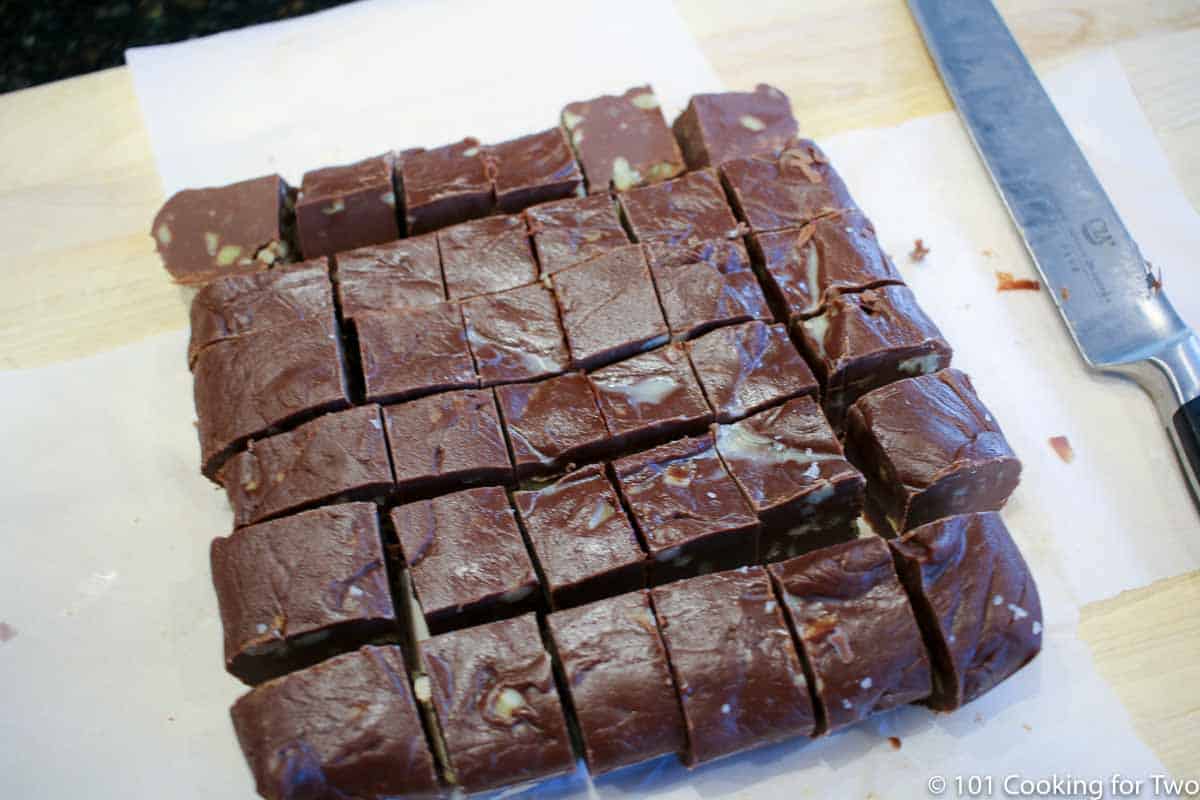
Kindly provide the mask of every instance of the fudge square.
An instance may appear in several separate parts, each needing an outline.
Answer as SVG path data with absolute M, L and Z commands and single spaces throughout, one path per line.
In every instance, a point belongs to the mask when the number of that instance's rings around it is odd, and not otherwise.
M 359 502 L 321 508 L 235 530 L 231 536 L 213 539 L 210 551 L 212 572 L 224 633 L 225 660 L 229 672 L 251 685 L 313 664 L 333 654 L 350 650 L 377 637 L 399 632 L 386 569 L 375 504 Z
M 402 192 L 406 235 L 410 236 L 425 233 L 489 214 L 494 204 L 492 177 L 494 167 L 489 156 L 477 139 L 469 137 L 458 142 L 427 150 L 405 151 L 396 161 L 397 184 Z
M 673 245 L 694 245 L 707 240 L 724 238 L 735 239 L 740 233 L 738 223 L 729 207 L 716 172 L 712 168 L 688 173 L 676 179 L 632 190 L 619 196 L 619 201 L 622 212 L 636 240 L 643 243 L 658 242 Z
M 337 292 L 343 317 L 349 320 L 367 312 L 436 305 L 446 299 L 436 235 L 425 235 L 339 253 L 335 255 Z
M 585 607 L 555 612 L 547 617 L 547 626 L 565 678 L 563 684 L 568 691 L 582 740 L 588 768 L 594 776 L 671 753 L 683 754 L 687 745 L 684 726 L 666 654 L 646 590 L 642 590 L 598 601 Z
M 811 736 L 815 731 L 815 715 L 804 671 L 767 573 L 761 566 L 751 566 L 680 581 L 651 590 L 652 600 L 668 655 L 686 725 L 688 746 L 683 762 L 693 766 L 755 747 L 798 736 Z
M 249 448 L 229 458 L 216 477 L 224 487 L 233 510 L 235 525 L 240 526 L 292 512 L 337 498 L 366 498 L 390 492 L 394 486 L 379 406 L 367 405 L 321 416 L 291 431 L 251 442 Z
M 452 300 L 497 292 L 535 282 L 538 278 L 538 269 L 524 222 L 518 215 L 493 216 L 461 223 L 437 232 L 437 239 L 448 297 Z
M 445 302 L 435 305 L 361 314 L 354 320 L 367 400 L 384 402 L 396 402 L 447 390 L 476 387 L 479 383 L 470 351 L 460 305 Z
M 663 116 L 658 100 L 651 87 L 647 85 L 631 88 L 621 95 L 605 95 L 586 101 L 569 103 L 562 112 L 562 125 L 567 131 L 584 173 L 589 194 L 607 193 L 610 188 L 621 191 L 675 177 L 686 169 L 680 149 Z
M 755 233 L 803 226 L 816 219 L 842 210 L 857 208 L 842 180 L 818 146 L 810 140 L 798 140 L 779 153 L 763 153 L 727 161 L 720 166 L 720 175 L 734 209 L 740 219 Z
M 331 255 L 337 252 L 398 239 L 400 235 L 396 212 L 396 199 L 392 181 L 394 160 L 390 154 L 366 159 L 352 164 L 322 168 L 305 173 L 295 206 L 297 232 L 300 248 L 305 258 Z
M 552 672 L 551 658 L 543 645 L 535 615 L 529 615 L 437 636 L 419 643 L 420 660 L 426 675 L 418 678 L 417 691 L 419 697 L 428 688 L 428 703 L 435 713 L 435 723 L 445 744 L 447 769 L 455 784 L 468 794 L 573 772 L 574 760 L 567 725 Z
M 265 798 L 369 797 L 375 798 L 387 796 L 430 797 L 441 795 L 434 763 L 413 698 L 400 648 L 369 646 L 263 684 L 239 698 L 231 709 L 232 721 L 242 749 L 254 777 L 258 793 Z
M 731 92 L 698 94 L 693 96 L 684 112 L 673 123 L 673 130 L 680 144 L 689 169 L 695 170 L 720 164 L 730 159 L 780 151 L 798 134 L 798 125 L 787 97 L 783 92 L 766 84 L 758 84 L 753 92 Z
M 796 322 L 793 329 L 823 387 L 825 410 L 835 428 L 841 430 L 846 409 L 859 397 L 873 389 L 899 379 L 936 371 L 949 365 L 953 352 L 938 328 L 919 306 L 911 290 L 903 285 L 889 285 L 855 294 L 843 294 L 832 297 L 821 314 Z
M 787 329 L 783 324 L 769 325 L 759 320 L 717 329 L 687 343 L 687 352 L 708 402 L 714 410 L 718 422 L 727 423 L 800 395 L 816 395 L 819 387 L 816 378 L 789 338 Z
M 804 395 L 735 423 L 716 427 L 716 445 L 722 460 L 761 521 L 761 561 L 775 561 L 856 537 L 856 521 L 864 506 L 865 478 L 845 459 L 841 445 L 814 398 Z
M 771 565 L 769 569 L 810 670 L 821 723 L 819 733 L 830 733 L 892 708 L 926 699 L 932 690 L 930 662 L 908 596 L 900 584 L 888 545 L 878 536 L 867 536 Z
M 978 397 L 968 376 L 956 369 L 946 369 L 936 373 L 898 381 L 867 394 L 851 407 L 847 427 L 847 448 L 867 475 L 869 492 L 897 533 L 935 519 L 971 511 L 999 510 L 1005 504 L 1020 479 L 1021 465 L 993 417 Z
M 658 302 L 650 273 L 642 249 L 635 244 L 606 253 L 576 267 L 555 273 L 550 279 L 556 296 L 574 367 L 592 369 L 664 343 L 669 339 L 669 331 Z
M 492 389 L 442 393 L 383 408 L 383 417 L 395 472 L 397 490 L 401 497 L 417 498 L 467 484 L 511 482 L 513 473 Z
M 430 631 L 434 634 L 532 610 L 541 604 L 537 578 L 505 490 L 499 487 L 480 487 L 396 507 L 390 515 L 421 611 Z
M 280 175 L 274 174 L 219 187 L 181 190 L 167 200 L 153 220 L 151 233 L 163 264 L 174 280 L 187 285 L 203 284 L 219 276 L 259 272 L 291 259 L 296 253 L 292 241 L 293 213 L 293 192 Z
M 651 262 L 651 270 L 672 338 L 677 341 L 687 340 L 720 326 L 757 319 L 771 320 L 771 313 L 755 274 L 749 269 L 724 273 L 702 261 L 696 261 L 676 266 Z
M 557 127 L 511 140 L 489 147 L 495 166 L 494 183 L 497 209 L 504 213 L 515 213 L 535 204 L 581 195 L 584 191 L 583 176 L 562 129 Z
M 552 291 L 539 283 L 470 299 L 462 304 L 467 337 L 481 383 L 485 386 L 544 378 L 564 372 L 570 364 L 570 357 Z
M 818 219 L 800 228 L 755 234 L 750 237 L 750 246 L 767 290 L 768 296 L 780 319 L 791 320 L 809 317 L 820 312 L 831 293 L 855 292 L 903 281 L 891 260 L 881 249 L 871 222 L 858 211 L 849 210 Z
M 720 460 L 711 433 L 700 437 L 682 439 L 614 461 L 612 466 L 619 487 L 650 555 L 650 578 L 653 584 L 757 561 L 758 552 L 758 521 Z
M 592 386 L 584 372 L 575 372 L 533 383 L 513 384 L 497 387 L 496 394 L 510 447 L 518 481 L 556 472 L 574 462 L 582 462 L 598 456 L 608 449 L 610 435 L 599 408 Z
M 565 475 L 546 487 L 514 493 L 514 500 L 521 522 L 539 566 L 553 608 L 565 608 L 590 602 L 605 596 L 634 590 L 645 586 L 644 564 L 645 557 L 634 530 L 621 505 L 617 494 L 601 465 L 590 465 Z
M 890 543 L 901 577 L 913 601 L 918 620 L 929 643 L 933 667 L 933 693 L 926 704 L 936 710 L 951 711 L 979 697 L 1022 668 L 1038 654 L 1042 645 L 1043 618 L 1037 587 L 1025 561 L 997 512 L 985 512 L 954 516 L 920 526 Z
M 606 193 L 545 203 L 528 209 L 524 212 L 527 228 L 532 238 L 541 276 L 546 276 L 609 251 L 629 245 L 629 238 L 620 221 L 615 203 Z

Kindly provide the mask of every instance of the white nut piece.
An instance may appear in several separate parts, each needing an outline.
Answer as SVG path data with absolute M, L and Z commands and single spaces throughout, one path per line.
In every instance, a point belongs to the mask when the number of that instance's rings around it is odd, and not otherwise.
M 322 213 L 328 215 L 335 215 L 345 210 L 345 202 L 343 198 L 338 198 L 327 206 L 321 208 Z
M 752 115 L 747 115 L 739 116 L 739 123 L 747 129 L 755 132 L 759 132 L 765 129 L 766 125 L 762 120 Z
M 381 202 L 391 207 L 395 207 L 396 201 L 394 192 L 390 190 L 380 195 Z
M 498 693 L 493 703 L 493 710 L 497 717 L 507 722 L 512 722 L 517 712 L 526 705 L 523 695 L 513 688 L 507 687 Z
M 659 108 L 659 101 L 653 92 L 646 92 L 634 96 L 631 100 L 633 105 L 641 109 L 650 110 Z
M 627 159 L 619 155 L 613 162 L 612 169 L 612 181 L 615 188 L 619 191 L 625 191 L 638 185 L 642 180 L 642 175 L 636 169 L 632 167 Z
M 415 678 L 413 685 L 415 697 L 419 702 L 424 704 L 431 702 L 432 696 L 431 679 L 425 675 L 420 675 Z
M 479 154 L 479 147 L 473 146 L 462 151 L 462 156 L 466 158 L 473 158 Z
M 169 227 L 166 223 L 161 223 L 157 229 L 155 235 L 160 244 L 165 247 L 170 245 L 172 240 L 172 234 Z
M 206 251 L 210 257 L 215 257 L 219 247 L 219 235 L 213 232 L 205 232 L 204 237 Z
M 562 114 L 562 124 L 569 130 L 573 130 L 585 119 L 580 115 L 567 110 L 564 110 Z
M 230 266 L 238 259 L 242 252 L 242 247 L 238 245 L 225 245 L 217 252 L 216 259 L 217 266 Z

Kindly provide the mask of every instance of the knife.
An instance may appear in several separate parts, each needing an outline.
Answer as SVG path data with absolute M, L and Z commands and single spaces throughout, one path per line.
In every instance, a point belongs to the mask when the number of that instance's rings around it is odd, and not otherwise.
M 1175 311 L 1031 67 L 990 0 L 909 0 L 909 5 L 942 78 L 1041 275 L 1051 297 L 1089 368 L 1134 380 L 1150 394 L 1167 429 L 1197 505 L 1200 496 L 1200 340 Z

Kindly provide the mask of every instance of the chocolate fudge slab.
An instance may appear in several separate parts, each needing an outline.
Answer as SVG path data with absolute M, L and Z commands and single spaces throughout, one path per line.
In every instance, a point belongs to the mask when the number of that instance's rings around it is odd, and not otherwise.
M 428 680 L 429 699 L 444 739 L 448 758 L 448 771 L 458 787 L 469 793 L 538 780 L 574 771 L 574 760 L 565 718 L 552 672 L 551 659 L 542 642 L 534 614 L 440 635 L 420 643 L 420 658 Z
M 952 356 L 952 349 L 937 327 L 919 306 L 911 290 L 907 286 L 889 285 L 855 294 L 843 294 L 832 297 L 821 314 L 796 322 L 792 329 L 822 385 L 825 410 L 835 429 L 842 429 L 846 410 L 857 399 L 873 389 L 903 378 L 934 372 L 948 366 Z
M 340 342 L 336 330 L 327 318 L 315 318 L 287 325 L 281 325 L 222 340 L 200 351 L 193 366 L 194 396 L 203 473 L 211 478 L 226 458 L 253 436 L 261 436 L 319 413 L 349 406 Z
M 538 278 L 538 268 L 522 217 L 511 215 L 488 217 L 461 223 L 437 232 L 437 238 L 448 297 L 453 300 L 501 291 L 535 282 Z
M 590 194 L 606 193 L 611 188 L 619 192 L 671 178 L 686 170 L 682 154 L 663 116 L 657 97 L 649 85 L 630 88 L 621 95 L 605 95 L 585 101 L 569 103 L 563 110 L 561 120 L 582 168 Z
M 759 320 L 717 329 L 687 343 L 686 349 L 707 400 L 715 412 L 718 423 L 729 423 L 793 397 L 817 394 L 819 386 L 807 364 L 792 344 L 785 325 L 769 325 Z
M 397 635 L 399 630 L 386 569 L 375 504 L 359 502 L 321 508 L 235 530 L 232 536 L 214 539 L 210 550 L 212 574 L 223 626 L 226 669 L 246 683 L 253 684 L 308 666 L 335 653 L 346 651 L 380 636 Z
M 754 562 L 758 559 L 758 521 L 720 460 L 712 434 L 682 439 L 614 461 L 612 467 L 618 486 L 650 556 L 650 580 L 656 584 Z
M 931 653 L 933 665 L 933 692 L 927 704 L 936 710 L 951 711 L 979 697 L 1025 666 L 1042 648 L 1043 617 L 1037 587 L 1027 565 L 998 513 L 984 512 L 954 516 L 919 526 L 891 543 L 899 573 L 910 596 Z
M 290 800 L 294 798 L 325 798 L 442 797 L 434 765 L 409 685 L 408 674 L 399 648 L 368 646 L 261 685 L 239 698 L 231 709 L 233 725 L 260 795 L 269 800 Z
M 428 628 L 434 634 L 536 609 L 540 600 L 537 577 L 504 488 L 482 487 L 397 506 L 390 514 L 416 596 Z
M 321 168 L 305 173 L 295 206 L 297 236 L 303 256 L 310 259 L 360 247 L 395 240 L 400 236 L 396 212 L 396 199 L 392 181 L 394 159 L 388 154 L 350 164 Z
M 996 511 L 1004 505 L 1019 481 L 1021 466 L 994 418 L 978 397 L 968 376 L 956 369 L 946 369 L 933 374 L 902 380 L 864 395 L 850 410 L 847 427 L 847 448 L 868 477 L 868 488 L 893 530 L 900 532 L 933 520 L 970 511 Z
M 594 601 L 602 597 L 637 589 L 645 586 L 645 555 L 615 490 L 601 465 L 590 465 L 567 474 L 548 486 L 514 493 L 515 504 L 554 608 L 566 608 Z
M 668 655 L 686 726 L 688 746 L 683 763 L 693 766 L 742 751 L 797 736 L 811 736 L 815 731 L 815 716 L 807 680 L 766 571 L 762 567 L 750 566 L 673 583 L 651 590 L 652 600 Z
M 676 266 L 672 265 L 652 264 L 651 271 L 672 338 L 677 341 L 686 341 L 721 326 L 758 319 L 770 321 L 772 316 L 755 274 L 748 269 L 734 272 L 723 273 L 705 263 L 697 261 Z
M 221 340 L 281 325 L 312 319 L 321 319 L 332 329 L 336 328 L 333 295 L 327 264 L 323 259 L 282 266 L 268 272 L 220 277 L 202 287 L 193 298 L 190 308 L 191 335 L 188 349 L 189 365 L 193 364 L 200 351 L 209 345 Z
M 397 181 L 402 193 L 406 235 L 413 236 L 485 216 L 491 212 L 495 201 L 492 180 L 495 168 L 489 155 L 476 139 L 469 137 L 457 142 L 436 148 L 406 152 L 397 160 L 396 169 Z
M 798 133 L 798 125 L 789 100 L 783 92 L 766 84 L 758 84 L 753 92 L 729 92 L 698 94 L 693 96 L 684 112 L 673 123 L 673 130 L 683 152 L 689 169 L 696 170 L 720 164 L 728 160 L 760 153 L 780 152 Z
M 482 385 L 486 386 L 539 379 L 564 372 L 570 364 L 570 357 L 552 291 L 539 283 L 470 299 L 462 304 L 467 338 Z
M 395 474 L 397 491 L 403 498 L 416 498 L 469 484 L 511 482 L 513 473 L 492 389 L 443 393 L 383 408 L 383 413 Z
M 165 268 L 175 281 L 187 285 L 200 285 L 220 276 L 261 272 L 278 263 L 294 260 L 296 249 L 293 242 L 293 192 L 280 175 L 274 174 L 219 187 L 183 190 L 171 196 L 156 215 L 150 231 Z
M 556 612 L 546 618 L 555 655 L 561 667 L 584 747 L 585 757 L 592 776 L 672 753 L 682 754 L 686 748 L 684 725 L 667 658 L 647 592 L 642 590 L 598 601 L 587 606 Z
M 768 567 L 812 677 L 821 733 L 833 732 L 895 707 L 923 700 L 931 693 L 931 666 L 909 599 L 898 578 L 887 543 L 875 535 L 821 549 Z
M 839 211 L 857 208 L 842 180 L 819 147 L 811 140 L 797 140 L 779 153 L 762 153 L 724 162 L 720 167 L 721 178 L 736 215 L 755 233 L 801 227 L 819 218 Z
M 494 181 L 497 210 L 503 213 L 515 213 L 536 204 L 584 194 L 583 174 L 573 155 L 563 130 L 557 127 L 511 140 L 490 147 L 496 170 Z
M 738 223 L 729 207 L 715 169 L 707 169 L 689 173 L 669 181 L 631 190 L 621 195 L 619 201 L 622 212 L 637 242 L 692 246 L 713 239 L 736 239 L 740 234 Z
M 574 367 L 592 369 L 666 342 L 669 337 L 669 331 L 658 302 L 653 283 L 642 249 L 635 244 L 601 255 L 571 269 L 555 273 L 550 280 L 556 296 Z
M 804 395 L 735 423 L 716 427 L 716 445 L 724 463 L 762 523 L 761 542 L 761 561 L 777 561 L 857 536 L 855 520 L 863 511 L 866 482 L 861 473 L 849 463 L 836 436 L 814 398 Z
M 338 297 L 343 317 L 349 320 L 368 312 L 437 305 L 446 299 L 436 239 L 436 235 L 425 235 L 379 245 L 375 245 L 339 253 L 335 256 Z
M 379 406 L 369 405 L 321 416 L 291 431 L 251 442 L 248 449 L 229 458 L 216 477 L 225 489 L 234 513 L 235 525 L 242 526 L 331 501 L 372 497 L 390 492 L 394 484 Z
M 447 390 L 477 387 L 479 383 L 470 351 L 460 305 L 445 302 L 434 305 L 360 314 L 354 320 L 367 400 L 384 402 L 397 402 Z
M 527 228 L 532 238 L 541 276 L 545 277 L 566 268 L 629 244 L 629 238 L 620 221 L 615 203 L 607 194 L 576 197 L 531 207 L 524 212 Z
M 592 385 L 583 373 L 575 372 L 534 383 L 514 384 L 496 387 L 496 394 L 512 454 L 518 480 L 557 472 L 571 463 L 585 461 L 600 455 L 606 450 L 610 435 L 599 408 Z
M 673 344 L 601 368 L 589 375 L 605 423 L 613 438 L 612 450 L 624 450 L 698 431 L 712 421 L 713 416 L 690 365 L 683 345 Z

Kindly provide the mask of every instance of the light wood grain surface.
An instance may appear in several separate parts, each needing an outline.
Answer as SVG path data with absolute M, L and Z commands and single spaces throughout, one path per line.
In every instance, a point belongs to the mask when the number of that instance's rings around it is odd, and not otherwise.
M 95 353 L 187 325 L 180 290 L 167 280 L 145 231 L 163 197 L 128 70 L 120 68 L 0 97 L 0 267 L 0 369 L 35 367 Z M 837 3 L 783 0 L 750 4 L 713 0 L 677 0 L 681 14 L 726 85 L 744 88 L 765 80 L 791 95 L 805 132 L 817 138 L 845 130 L 893 124 L 952 107 L 903 3 L 896 0 L 849 0 Z M 1000 0 L 998 6 L 1039 70 L 1094 47 L 1114 47 L 1189 199 L 1200 205 L 1200 1 L 1186 0 Z M 1177 776 L 1200 778 L 1200 572 L 1139 589 L 1085 608 L 1080 626 L 1102 673 L 1116 689 L 1144 739 Z M 1200 269 L 1200 262 L 1174 268 Z

